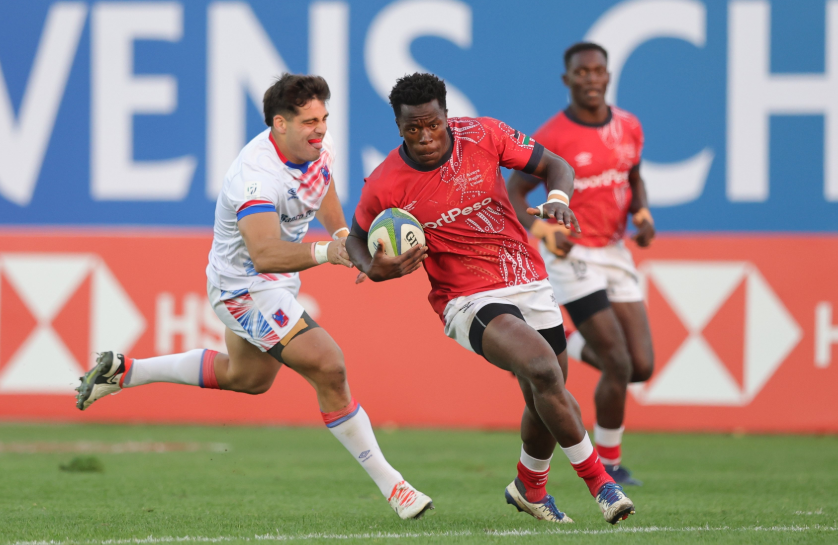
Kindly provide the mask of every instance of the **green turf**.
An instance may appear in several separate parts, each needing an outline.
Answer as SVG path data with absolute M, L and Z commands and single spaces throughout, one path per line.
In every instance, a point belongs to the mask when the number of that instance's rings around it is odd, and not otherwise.
M 588 543 L 672 543 L 685 542 L 774 543 L 838 543 L 838 437 L 794 437 L 631 434 L 625 438 L 626 461 L 646 486 L 628 491 L 639 511 L 616 530 L 605 523 L 583 483 L 577 479 L 560 453 L 556 457 L 549 487 L 560 507 L 575 519 L 575 524 L 558 526 L 534 520 L 504 503 L 502 491 L 513 477 L 520 444 L 515 433 L 447 431 L 378 431 L 379 440 L 390 461 L 417 487 L 434 497 L 436 510 L 420 521 L 399 521 L 360 467 L 325 429 L 213 427 L 5 425 L 0 427 L 0 544 L 44 540 L 102 543 L 111 540 L 176 537 L 234 538 L 230 541 L 268 542 L 255 536 L 273 535 L 272 541 L 313 534 L 328 536 L 306 540 L 312 543 Z M 70 442 L 85 440 L 111 443 L 183 441 L 227 444 L 230 451 L 102 454 L 44 453 L 8 453 L 10 449 L 37 442 Z M 515 529 L 531 535 L 511 535 Z

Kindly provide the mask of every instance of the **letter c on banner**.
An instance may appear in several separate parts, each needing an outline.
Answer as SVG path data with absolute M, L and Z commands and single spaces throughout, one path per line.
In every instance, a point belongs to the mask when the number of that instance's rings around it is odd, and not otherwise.
M 365 64 L 370 82 L 378 94 L 386 100 L 397 79 L 407 74 L 418 72 L 430 72 L 414 60 L 410 52 L 410 46 L 415 39 L 422 36 L 436 36 L 450 41 L 462 48 L 469 48 L 472 44 L 472 12 L 470 6 L 458 0 L 402 0 L 388 5 L 378 13 L 370 26 L 365 43 Z M 477 110 L 464 93 L 446 81 L 447 95 L 447 106 L 451 117 L 462 116 L 477 117 Z
M 657 38 L 674 38 L 683 40 L 702 48 L 706 42 L 706 9 L 704 4 L 697 0 L 627 0 L 611 8 L 598 19 L 585 36 L 585 40 L 600 44 L 608 51 L 611 82 L 606 94 L 606 100 L 611 104 L 617 104 L 617 90 L 622 68 L 632 52 L 644 42 Z M 644 159 L 641 167 L 651 206 L 672 206 L 695 201 L 702 193 L 715 154 L 709 146 L 687 160 L 674 163 L 655 163 Z

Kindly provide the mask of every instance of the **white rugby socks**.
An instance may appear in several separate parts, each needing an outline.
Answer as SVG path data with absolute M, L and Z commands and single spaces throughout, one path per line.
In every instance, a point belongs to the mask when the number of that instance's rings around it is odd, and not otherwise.
M 324 421 L 332 433 L 367 472 L 379 488 L 384 497 L 389 500 L 395 486 L 403 480 L 401 474 L 392 467 L 386 460 L 377 443 L 368 415 L 360 405 L 353 398 L 346 408 L 328 413 L 321 413 Z
M 200 386 L 206 388 L 218 388 L 215 375 L 213 364 L 217 352 L 203 349 L 195 349 L 184 353 L 167 355 L 144 359 L 131 359 L 126 357 L 126 371 L 122 386 L 126 388 L 139 386 L 156 382 L 162 382 Z
M 602 462 L 607 465 L 619 465 L 621 461 L 621 443 L 624 430 L 624 425 L 616 429 L 607 429 L 595 424 L 594 429 L 594 439 L 596 444 L 596 448 Z
M 580 331 L 576 330 L 569 335 L 567 339 L 567 355 L 572 358 L 578 361 L 582 361 L 582 352 L 586 342 Z

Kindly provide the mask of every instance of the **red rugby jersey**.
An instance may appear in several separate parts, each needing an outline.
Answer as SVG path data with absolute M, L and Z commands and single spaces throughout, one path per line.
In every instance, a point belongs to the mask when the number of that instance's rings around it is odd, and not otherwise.
M 543 147 L 532 139 L 494 118 L 463 118 L 448 119 L 449 133 L 453 142 L 452 150 L 436 166 L 424 167 L 409 158 L 404 144 L 393 150 L 366 180 L 355 215 L 358 225 L 367 232 L 373 219 L 385 208 L 395 207 L 407 210 L 423 224 L 429 256 L 424 262 L 432 287 L 428 300 L 442 319 L 447 302 L 456 297 L 533 282 L 547 277 L 542 258 L 528 242 L 527 232 L 519 222 L 509 199 L 499 166 L 532 172 L 543 154 Z
M 600 247 L 615 243 L 623 237 L 626 227 L 627 214 L 633 194 L 628 181 L 629 171 L 640 163 L 644 137 L 641 125 L 637 118 L 628 112 L 612 106 L 608 118 L 604 124 L 597 126 L 586 124 L 572 118 L 567 110 L 555 115 L 532 135 L 547 149 L 566 159 L 575 170 L 575 179 L 571 207 L 579 222 L 583 234 L 573 242 L 590 247 Z

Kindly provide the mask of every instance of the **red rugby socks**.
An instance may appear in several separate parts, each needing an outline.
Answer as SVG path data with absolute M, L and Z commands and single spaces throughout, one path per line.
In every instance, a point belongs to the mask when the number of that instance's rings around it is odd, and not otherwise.
M 587 432 L 584 438 L 579 444 L 566 448 L 562 447 L 569 460 L 576 471 L 578 476 L 582 478 L 588 487 L 591 494 L 595 497 L 602 485 L 608 482 L 614 482 L 612 478 L 607 474 L 603 465 L 594 449 Z
M 518 474 L 518 478 L 524 485 L 526 492 L 526 499 L 528 502 L 535 503 L 544 499 L 547 495 L 546 486 L 548 479 L 550 461 L 552 456 L 545 460 L 535 458 L 526 453 L 522 445 L 521 458 L 517 465 Z

